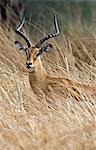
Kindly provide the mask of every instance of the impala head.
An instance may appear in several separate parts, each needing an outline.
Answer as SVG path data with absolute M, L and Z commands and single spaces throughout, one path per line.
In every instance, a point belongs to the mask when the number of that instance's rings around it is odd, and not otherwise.
M 39 57 L 37 58 L 36 56 L 39 51 L 39 49 L 35 47 L 30 47 L 28 50 L 27 58 L 26 65 L 28 69 L 35 67 L 36 60 L 37 62 Z
M 28 47 L 23 46 L 19 41 L 15 41 L 16 46 L 21 50 L 25 51 L 27 58 L 26 65 L 28 69 L 33 68 L 34 68 L 36 63 L 38 63 L 38 59 L 40 62 L 40 56 L 44 53 L 45 53 L 49 52 L 52 47 L 52 45 L 50 44 L 48 44 L 42 47 L 42 44 L 49 39 L 54 37 L 58 36 L 60 32 L 59 29 L 57 20 L 55 15 L 53 11 L 54 21 L 55 32 L 50 34 L 49 34 L 43 38 L 34 46 L 27 37 L 24 33 L 25 32 L 21 31 L 22 28 L 24 24 L 25 19 L 25 15 L 23 18 L 20 22 L 20 23 L 16 29 L 15 32 L 21 36 L 22 37 L 23 37 L 26 42 L 28 46 Z

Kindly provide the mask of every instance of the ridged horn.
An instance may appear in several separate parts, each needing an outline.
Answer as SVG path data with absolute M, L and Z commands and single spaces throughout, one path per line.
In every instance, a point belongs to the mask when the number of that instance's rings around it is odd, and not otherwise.
M 55 14 L 53 10 L 53 14 L 54 22 L 55 32 L 48 35 L 41 39 L 35 46 L 36 48 L 40 48 L 43 43 L 47 40 L 54 37 L 58 36 L 60 32 L 58 22 Z
M 21 32 L 21 30 L 24 25 L 25 19 L 25 14 L 27 13 L 24 13 L 24 16 L 17 27 L 15 31 L 18 35 L 19 34 L 22 38 L 23 37 L 26 42 L 28 46 L 29 47 L 27 48 L 32 47 L 32 43 L 31 42 L 24 33 L 22 30 Z

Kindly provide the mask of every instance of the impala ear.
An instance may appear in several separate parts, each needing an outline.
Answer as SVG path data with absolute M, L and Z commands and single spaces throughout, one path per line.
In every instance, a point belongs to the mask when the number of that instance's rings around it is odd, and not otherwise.
M 28 48 L 27 47 L 22 45 L 19 41 L 15 41 L 15 43 L 16 47 L 20 50 L 23 50 L 26 54 L 26 56 L 28 52 Z
M 50 44 L 46 45 L 46 46 L 41 48 L 37 54 L 36 57 L 37 57 L 45 53 L 50 52 L 51 48 L 52 48 L 52 44 Z
M 19 41 L 15 41 L 15 44 L 17 48 L 21 50 L 25 48 L 24 47 Z

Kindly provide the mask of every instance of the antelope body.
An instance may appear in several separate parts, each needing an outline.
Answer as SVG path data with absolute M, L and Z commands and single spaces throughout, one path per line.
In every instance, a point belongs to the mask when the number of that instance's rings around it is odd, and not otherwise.
M 45 53 L 49 52 L 52 47 L 52 45 L 50 44 L 45 45 L 47 46 L 42 46 L 43 43 L 49 39 L 58 36 L 60 32 L 57 19 L 55 14 L 53 11 L 54 22 L 55 32 L 46 36 L 39 41 L 36 45 L 33 45 L 29 39 L 27 37 L 22 30 L 23 24 L 24 26 L 25 16 L 23 18 L 20 22 L 20 23 L 16 29 L 15 32 L 21 36 L 22 37 L 23 37 L 26 42 L 28 46 L 28 47 L 22 45 L 19 41 L 15 41 L 16 46 L 21 50 L 23 50 L 26 54 L 27 58 L 26 65 L 29 70 L 31 69 L 33 71 L 29 72 L 29 77 L 32 89 L 36 91 L 36 88 L 39 87 L 43 89 L 44 89 L 49 85 L 57 85 L 55 84 L 60 83 L 64 85 L 66 89 L 66 86 L 72 87 L 78 94 L 78 90 L 77 92 L 76 87 L 81 88 L 79 87 L 83 87 L 86 91 L 86 89 L 92 93 L 95 93 L 96 89 L 96 87 L 91 87 L 86 85 L 82 85 L 76 82 L 69 80 L 65 78 L 53 78 L 49 76 L 48 75 L 42 63 L 40 56 L 44 53 Z
M 19 41 L 15 41 L 16 46 L 21 50 L 25 51 L 27 58 L 26 64 L 27 68 L 33 70 L 32 73 L 28 73 L 31 75 L 29 75 L 33 83 L 34 81 L 36 85 L 39 83 L 42 85 L 44 85 L 44 83 L 45 83 L 48 78 L 49 80 L 49 78 L 43 65 L 40 57 L 43 53 L 45 53 L 49 52 L 52 47 L 52 45 L 50 44 L 45 45 L 47 46 L 42 46 L 43 43 L 49 39 L 55 37 L 59 35 L 59 33 L 60 33 L 58 24 L 55 13 L 53 12 L 54 19 L 55 33 L 50 34 L 41 39 L 36 45 L 33 45 L 29 39 L 27 37 L 22 30 L 23 24 L 24 26 L 25 16 L 23 18 L 20 22 L 20 23 L 17 27 L 15 31 L 18 34 L 22 37 L 23 37 L 26 42 L 28 46 L 28 47 L 23 46 Z

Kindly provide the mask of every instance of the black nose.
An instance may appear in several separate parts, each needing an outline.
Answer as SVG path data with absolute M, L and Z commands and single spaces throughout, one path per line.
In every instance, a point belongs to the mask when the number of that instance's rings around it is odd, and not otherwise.
M 28 69 L 32 68 L 32 63 L 27 63 L 26 61 L 26 65 Z
M 33 68 L 29 65 L 27 65 L 27 67 L 28 69 Z

